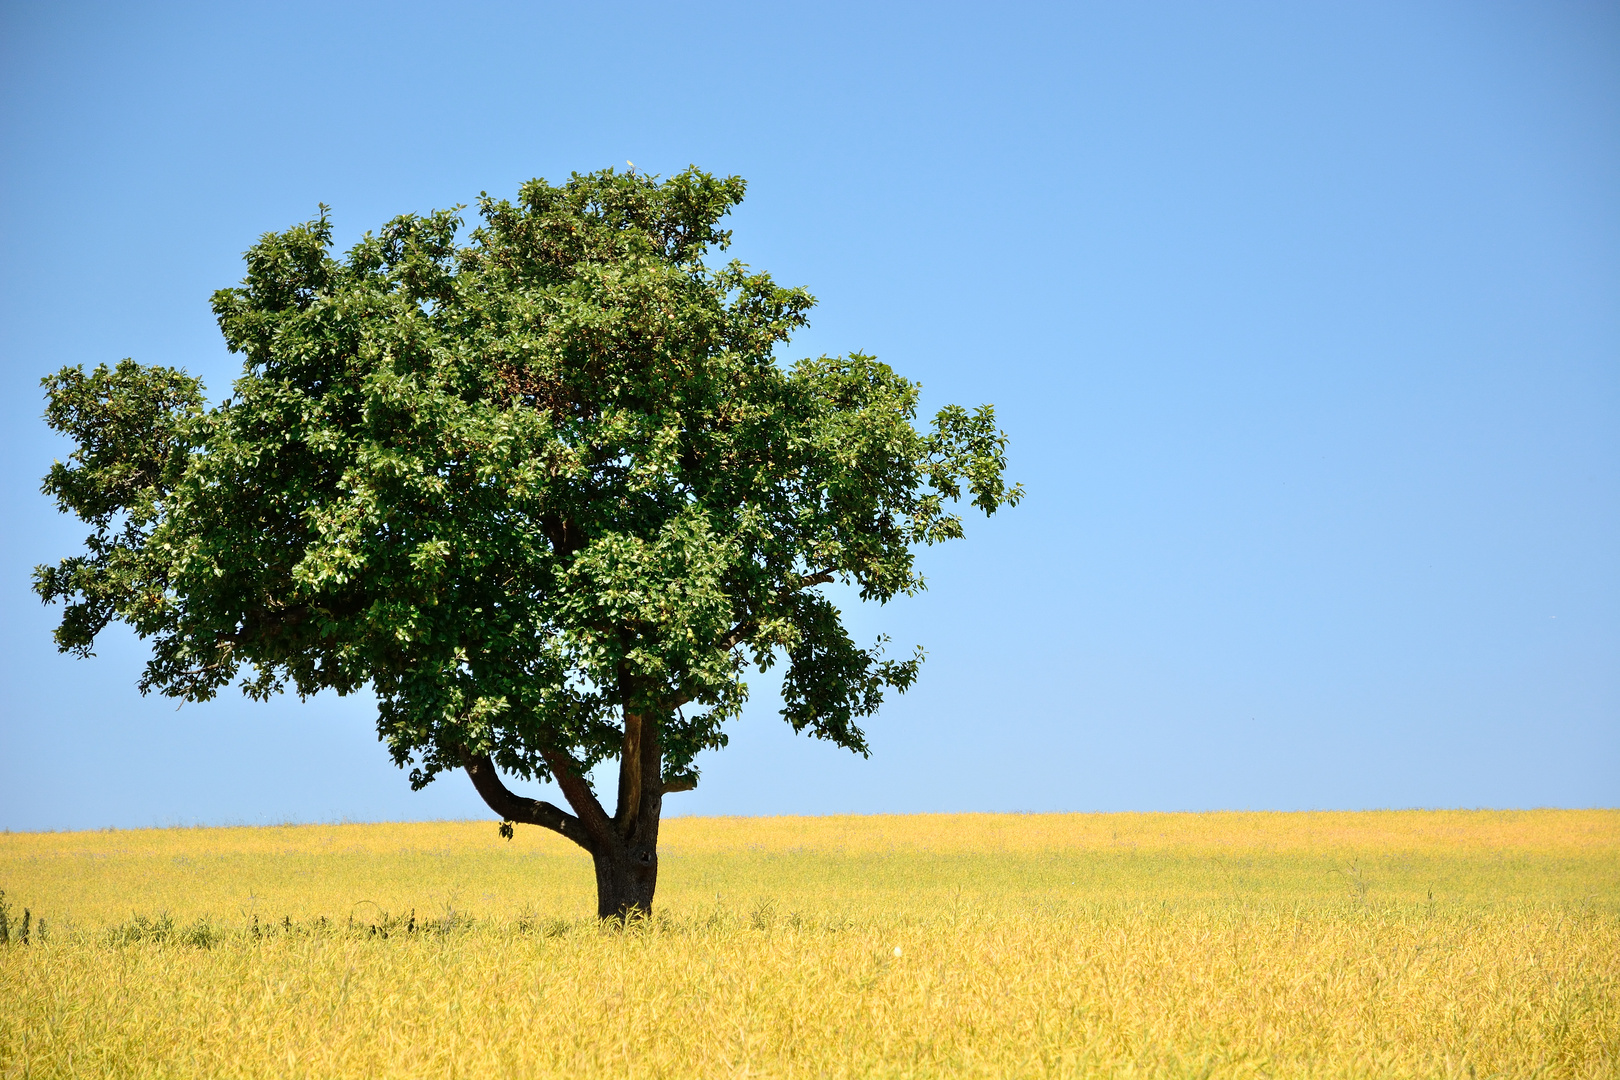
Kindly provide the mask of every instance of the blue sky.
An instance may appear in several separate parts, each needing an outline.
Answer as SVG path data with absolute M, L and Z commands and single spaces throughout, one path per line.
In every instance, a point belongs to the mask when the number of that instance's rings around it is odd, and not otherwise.
M 0 829 L 489 816 L 459 775 L 414 794 L 377 742 L 364 699 L 186 705 L 136 694 L 141 644 L 115 632 L 89 662 L 56 655 L 28 571 L 75 551 L 84 531 L 37 492 L 40 476 L 67 449 L 41 423 L 40 376 L 63 365 L 134 359 L 187 367 L 221 397 L 236 370 L 207 311 L 210 291 L 238 281 L 246 246 L 329 205 L 343 244 L 394 215 L 513 193 L 522 179 L 624 165 L 668 175 L 690 163 L 749 179 L 733 253 L 821 301 L 787 356 L 867 350 L 924 383 L 927 405 L 995 403 L 1027 502 L 923 557 L 929 592 L 849 619 L 930 653 L 920 686 L 872 720 L 870 761 L 791 735 L 761 679 L 728 750 L 705 758 L 703 786 L 666 804 L 672 813 L 1620 805 L 1620 11 L 1608 4 L 1401 4 L 817 5 L 3 5 L 0 22 Z

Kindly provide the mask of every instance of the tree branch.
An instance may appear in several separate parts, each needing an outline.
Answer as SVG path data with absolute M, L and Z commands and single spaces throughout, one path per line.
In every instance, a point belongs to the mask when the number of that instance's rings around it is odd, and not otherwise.
M 779 601 L 803 589 L 835 581 L 834 572 L 830 568 L 813 574 L 801 576 L 797 584 L 778 592 L 776 597 Z M 751 617 L 739 622 L 725 635 L 719 639 L 718 647 L 728 650 L 735 647 L 757 627 L 757 620 Z
M 650 842 L 656 844 L 658 824 L 661 819 L 663 790 L 661 780 L 663 774 L 660 730 L 661 722 L 657 713 L 650 716 L 644 714 L 640 725 L 638 753 L 640 764 L 638 775 L 641 790 L 638 794 L 639 819 L 631 823 L 632 835 L 644 839 L 650 837 Z
M 689 776 L 664 782 L 661 788 L 663 794 L 667 794 L 694 790 L 697 785 L 697 781 Z
M 589 851 L 594 851 L 594 841 L 579 819 L 552 804 L 518 795 L 507 788 L 501 779 L 489 755 L 475 755 L 458 747 L 458 755 L 477 791 L 491 809 L 505 820 L 536 825 L 550 829 L 573 841 Z
M 618 802 L 614 825 L 620 837 L 629 837 L 639 813 L 643 790 L 642 743 L 645 725 L 643 716 L 625 711 L 624 735 L 620 758 Z
M 613 825 L 588 783 L 582 778 L 577 764 L 568 755 L 544 750 L 542 756 L 552 771 L 553 777 L 578 816 L 579 821 L 587 834 L 595 844 L 607 847 L 616 842 Z

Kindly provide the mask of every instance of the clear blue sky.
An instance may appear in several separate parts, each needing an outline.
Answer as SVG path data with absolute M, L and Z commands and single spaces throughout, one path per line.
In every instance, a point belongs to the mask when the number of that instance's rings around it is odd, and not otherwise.
M 764 680 L 697 792 L 671 798 L 672 813 L 1620 805 L 1620 9 L 1611 4 L 1402 3 L 897 5 L 4 4 L 0 11 L 0 519 L 0 827 L 22 829 L 303 820 L 489 816 L 459 774 L 414 795 L 375 740 L 370 703 L 352 698 L 185 706 L 136 694 L 142 647 L 116 633 L 90 662 L 56 655 L 28 571 L 74 551 L 84 531 L 38 494 L 39 477 L 66 449 L 40 422 L 39 376 L 66 364 L 136 360 L 185 366 L 221 397 L 236 370 L 207 311 L 210 291 L 238 281 L 245 247 L 329 204 L 343 244 L 394 215 L 513 193 L 523 179 L 625 164 L 666 175 L 689 164 L 748 178 L 750 196 L 735 218 L 737 255 L 821 300 L 790 355 L 868 350 L 924 383 L 927 404 L 994 402 L 1028 501 L 925 558 L 927 596 L 851 616 L 859 631 L 928 648 L 922 684 L 872 721 L 870 761 L 791 735 Z

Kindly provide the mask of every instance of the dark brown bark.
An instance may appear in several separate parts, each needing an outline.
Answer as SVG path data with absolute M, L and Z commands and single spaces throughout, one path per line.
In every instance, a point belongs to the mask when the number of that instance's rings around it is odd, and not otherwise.
M 593 854 L 598 892 L 598 916 L 602 919 L 624 920 L 651 915 L 657 879 L 657 856 L 655 844 L 635 842 L 617 846 L 611 851 Z
M 615 814 L 615 831 L 622 837 L 629 837 L 640 815 L 643 784 L 642 753 L 644 722 L 640 715 L 627 713 L 624 719 L 624 735 L 621 752 L 618 802 Z
M 621 919 L 651 915 L 658 870 L 657 846 L 663 795 L 661 750 L 656 717 L 628 714 L 620 766 L 619 805 L 615 817 L 614 842 L 594 854 L 597 879 L 599 917 Z
M 505 820 L 542 826 L 558 833 L 591 850 L 590 837 L 578 819 L 550 803 L 519 796 L 505 787 L 488 755 L 473 755 L 462 750 L 460 757 L 476 789 L 487 805 Z
M 664 791 L 686 789 L 690 784 L 664 785 L 656 719 L 630 714 L 626 716 L 624 743 L 620 763 L 619 803 L 614 817 L 610 819 L 573 761 L 565 755 L 545 755 L 554 777 L 576 814 L 571 815 L 552 804 L 519 796 L 506 788 L 489 756 L 461 752 L 461 760 L 482 799 L 505 820 L 542 826 L 573 840 L 592 855 L 596 873 L 599 918 L 620 920 L 651 915 L 657 879 L 657 843 Z
M 615 834 L 612 825 L 577 764 L 565 755 L 545 752 L 544 757 L 552 771 L 553 777 L 577 815 L 591 842 L 581 845 L 594 854 L 597 848 L 610 844 Z

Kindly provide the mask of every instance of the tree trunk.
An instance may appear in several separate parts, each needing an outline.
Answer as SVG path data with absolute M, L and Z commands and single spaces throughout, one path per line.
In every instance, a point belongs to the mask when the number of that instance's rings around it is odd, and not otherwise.
M 635 917 L 651 916 L 657 877 L 657 852 L 654 844 L 643 844 L 632 841 L 593 853 L 597 885 L 599 918 L 623 921 Z
M 620 765 L 619 799 L 610 836 L 592 850 L 598 886 L 598 917 L 624 920 L 633 916 L 650 917 L 657 878 L 657 848 L 663 792 L 661 751 L 656 718 L 627 713 Z
M 651 915 L 657 877 L 657 846 L 663 796 L 662 761 L 657 719 L 631 714 L 626 716 L 617 812 L 610 819 L 575 762 L 563 754 L 546 754 L 552 774 L 577 816 L 571 815 L 549 803 L 518 796 L 505 787 L 490 756 L 455 748 L 464 766 L 484 801 L 506 821 L 540 825 L 573 840 L 592 855 L 596 873 L 599 918 L 620 920 Z M 691 788 L 690 781 L 676 790 Z

